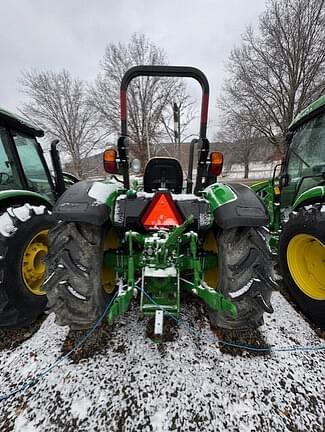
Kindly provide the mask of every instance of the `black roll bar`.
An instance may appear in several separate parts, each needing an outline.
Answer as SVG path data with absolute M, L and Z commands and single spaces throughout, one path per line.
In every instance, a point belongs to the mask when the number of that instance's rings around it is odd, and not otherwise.
M 207 79 L 203 72 L 196 68 L 185 66 L 169 66 L 147 65 L 141 65 L 130 68 L 124 75 L 121 82 L 120 91 L 120 106 L 121 128 L 121 136 L 118 141 L 118 148 L 120 161 L 120 165 L 123 176 L 124 187 L 128 190 L 129 186 L 128 157 L 127 156 L 128 151 L 127 108 L 127 90 L 130 83 L 134 78 L 141 76 L 172 77 L 193 78 L 198 81 L 201 86 L 202 92 L 200 126 L 199 140 L 200 146 L 200 150 L 197 185 L 196 189 L 199 189 L 201 185 L 203 169 L 207 158 L 209 147 L 208 141 L 206 135 L 208 115 L 209 93 L 209 84 Z M 190 190 L 192 178 L 190 178 L 186 190 Z M 193 149 L 194 143 L 192 143 L 192 151 Z
M 123 77 L 120 88 L 121 124 L 121 136 L 127 136 L 127 89 L 131 81 L 138 76 L 149 76 L 172 77 L 188 77 L 193 78 L 200 83 L 202 90 L 201 117 L 200 128 L 200 138 L 206 138 L 206 134 L 208 114 L 209 92 L 209 84 L 207 79 L 203 72 L 196 68 L 185 66 L 166 66 L 144 65 L 133 67 L 127 71 Z

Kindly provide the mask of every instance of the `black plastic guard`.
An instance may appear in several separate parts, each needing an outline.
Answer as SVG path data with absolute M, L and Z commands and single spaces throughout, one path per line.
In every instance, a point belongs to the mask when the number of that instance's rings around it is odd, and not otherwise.
M 146 209 L 150 204 L 155 194 L 153 193 L 143 193 L 139 192 L 136 197 L 129 198 L 125 195 L 120 195 L 117 199 L 115 205 L 115 212 L 113 220 L 114 227 L 124 229 L 130 229 L 140 231 L 144 230 L 141 219 Z M 209 205 L 206 200 L 190 194 L 185 195 L 179 194 L 172 194 L 172 198 L 178 209 L 184 218 L 184 220 L 192 215 L 194 219 L 192 229 L 200 231 L 206 230 L 211 226 L 212 220 L 212 216 L 209 210 Z
M 223 229 L 228 229 L 243 226 L 249 227 L 250 226 L 266 226 L 269 222 L 269 217 L 266 209 L 264 205 L 257 196 L 254 191 L 247 186 L 237 183 L 227 184 L 235 193 L 237 195 L 237 199 L 221 206 L 214 211 L 215 223 Z
M 109 208 L 104 204 L 99 202 L 94 198 L 90 197 L 88 193 L 95 181 L 84 180 L 86 181 L 81 181 L 69 187 L 69 188 L 58 200 L 53 210 L 53 214 L 56 219 L 68 222 L 79 222 L 88 223 L 99 226 L 105 223 L 109 217 Z

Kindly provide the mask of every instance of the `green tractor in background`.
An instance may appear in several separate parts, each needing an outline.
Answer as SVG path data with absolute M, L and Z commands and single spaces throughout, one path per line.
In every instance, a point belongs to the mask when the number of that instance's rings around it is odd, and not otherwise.
M 137 66 L 127 71 L 121 83 L 121 136 L 115 149 L 107 149 L 104 154 L 104 169 L 113 175 L 120 174 L 124 180 L 82 181 L 72 186 L 60 197 L 52 212 L 59 223 L 49 231 L 49 253 L 47 257 L 47 277 L 44 283 L 50 310 L 55 311 L 57 323 L 74 329 L 91 328 L 112 301 L 108 314 L 108 323 L 127 310 L 132 299 L 138 295 L 141 314 L 155 318 L 155 334 L 162 334 L 164 316 L 179 317 L 183 292 L 187 291 L 198 297 L 205 303 L 212 324 L 231 329 L 255 328 L 263 324 L 263 314 L 273 312 L 270 297 L 275 284 L 272 278 L 272 262 L 266 239 L 267 233 L 265 227 L 269 221 L 265 208 L 252 189 L 240 184 L 225 185 L 216 181 L 221 172 L 223 159 L 221 153 L 209 151 L 209 142 L 206 136 L 209 92 L 209 84 L 204 74 L 196 68 L 169 66 Z M 199 82 L 203 90 L 199 138 L 191 142 L 186 177 L 179 160 L 168 157 L 155 157 L 150 159 L 145 167 L 142 185 L 130 182 L 128 153 L 132 154 L 127 131 L 127 89 L 131 80 L 141 76 L 191 77 Z M 198 153 L 196 179 L 193 183 L 194 150 Z
M 264 202 L 268 210 L 270 218 L 270 229 L 272 237 L 270 244 L 274 252 L 278 257 L 280 269 L 286 286 L 295 302 L 308 318 L 320 327 L 325 328 L 325 96 L 322 96 L 299 114 L 294 120 L 290 126 L 287 138 L 288 150 L 281 167 L 281 171 L 277 180 L 274 172 L 273 179 L 255 184 L 252 188 Z
M 42 288 L 45 272 L 44 259 L 48 251 L 48 230 L 54 225 L 55 220 L 51 215 L 51 210 L 58 197 L 66 190 L 66 186 L 73 184 L 76 180 L 72 175 L 62 173 L 59 157 L 56 147 L 58 141 L 54 141 L 51 146 L 51 155 L 54 174 L 53 179 L 46 162 L 41 147 L 35 138 L 44 136 L 43 131 L 23 119 L 0 108 L 0 327 L 24 326 L 32 322 L 44 311 L 47 302 L 46 295 Z

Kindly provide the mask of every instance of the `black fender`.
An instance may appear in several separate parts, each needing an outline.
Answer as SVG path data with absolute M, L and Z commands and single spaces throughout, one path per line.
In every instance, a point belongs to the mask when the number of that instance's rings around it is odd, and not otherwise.
M 69 187 L 58 200 L 53 210 L 53 214 L 56 219 L 68 222 L 74 222 L 89 223 L 98 226 L 102 225 L 109 219 L 110 211 L 110 207 L 106 205 L 104 197 L 108 198 L 110 194 L 114 192 L 118 189 L 118 185 L 111 183 L 96 182 L 89 180 L 81 181 Z
M 232 201 L 222 205 L 214 210 L 215 223 L 223 229 L 228 229 L 242 226 L 246 227 L 255 226 L 266 226 L 269 222 L 269 217 L 265 206 L 252 189 L 245 185 L 238 183 L 234 183 L 226 185 L 232 189 L 236 196 L 236 199 Z

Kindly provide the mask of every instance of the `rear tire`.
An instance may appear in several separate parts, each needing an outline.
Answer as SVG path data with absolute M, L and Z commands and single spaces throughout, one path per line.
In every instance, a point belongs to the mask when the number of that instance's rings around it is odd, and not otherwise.
M 273 268 L 271 254 L 268 248 L 264 230 L 262 228 L 248 227 L 241 227 L 223 231 L 219 234 L 218 241 L 218 283 L 217 290 L 224 294 L 228 298 L 236 305 L 238 313 L 237 319 L 216 311 L 209 310 L 210 321 L 212 325 L 229 329 L 245 329 L 256 328 L 262 325 L 264 321 L 263 316 L 264 312 L 272 313 L 273 311 L 270 301 L 272 290 L 277 286 L 273 280 Z
M 26 268 L 26 251 L 33 241 L 39 234 L 50 229 L 55 223 L 54 219 L 50 214 L 48 209 L 44 206 L 38 206 L 25 203 L 27 204 L 12 206 L 3 211 L 0 218 L 0 327 L 16 327 L 29 325 L 44 311 L 47 301 L 45 293 L 42 293 L 41 287 L 45 274 L 45 269 L 43 270 L 42 260 L 47 249 L 47 239 L 42 247 L 41 243 L 35 244 L 39 249 L 32 248 L 31 251 L 30 261 L 31 265 L 40 266 L 36 269 Z M 31 279 L 28 278 L 28 271 L 41 269 L 39 273 L 34 272 Z M 27 281 L 32 281 L 29 287 Z M 46 236 L 42 235 L 42 242 Z M 39 261 L 35 265 L 35 260 Z M 36 289 L 34 283 L 36 282 Z
M 103 254 L 103 228 L 85 223 L 71 223 L 61 222 L 49 232 L 49 254 L 47 258 L 47 276 L 44 286 L 48 299 L 49 310 L 56 314 L 56 322 L 60 325 L 68 325 L 74 330 L 90 328 L 102 314 L 111 296 L 102 288 Z
M 325 252 L 325 248 L 315 249 L 322 252 L 322 257 L 317 256 L 317 252 L 315 262 L 312 262 L 313 255 L 310 255 L 311 249 L 308 253 L 309 242 L 317 244 L 317 241 L 325 246 L 325 205 L 317 204 L 301 208 L 296 212 L 292 212 L 288 221 L 283 227 L 279 243 L 279 261 L 281 273 L 285 284 L 290 292 L 292 298 L 304 314 L 314 323 L 324 329 L 325 327 L 325 281 L 322 277 L 325 271 L 324 266 Z M 291 260 L 297 260 L 297 268 L 292 261 L 291 270 L 288 261 L 288 248 L 291 255 Z M 315 284 L 307 279 L 314 273 L 314 267 L 316 277 Z M 297 255 L 295 258 L 295 246 L 297 249 Z M 317 278 L 320 278 L 318 285 Z M 299 243 L 294 244 L 298 240 Z

